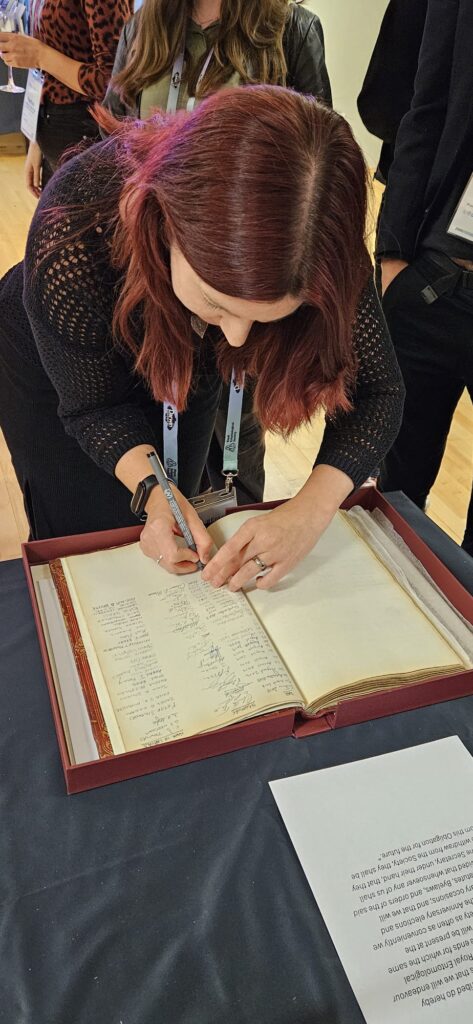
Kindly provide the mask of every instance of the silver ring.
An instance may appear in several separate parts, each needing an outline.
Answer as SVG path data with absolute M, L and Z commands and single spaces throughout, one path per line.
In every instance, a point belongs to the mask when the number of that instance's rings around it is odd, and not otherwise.
M 159 565 L 164 556 L 161 554 L 156 561 L 156 564 Z
M 253 560 L 261 571 L 265 571 L 268 567 L 266 563 L 258 556 L 253 556 L 252 560 Z

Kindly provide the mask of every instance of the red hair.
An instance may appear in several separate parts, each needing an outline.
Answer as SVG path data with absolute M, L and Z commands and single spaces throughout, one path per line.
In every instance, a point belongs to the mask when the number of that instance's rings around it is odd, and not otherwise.
M 313 99 L 279 87 L 256 86 L 220 91 L 204 101 L 191 115 L 155 116 L 144 122 L 118 122 L 101 109 L 96 116 L 117 141 L 127 166 L 113 246 L 114 263 L 124 270 L 124 282 L 115 308 L 114 329 L 135 356 L 137 371 L 146 379 L 156 401 L 174 399 L 179 409 L 185 407 L 193 375 L 195 344 L 188 311 L 179 303 L 172 289 L 169 265 L 169 244 L 172 239 L 199 277 L 218 292 L 246 300 L 272 302 L 289 295 L 302 299 L 302 307 L 281 322 L 254 324 L 244 346 L 235 350 L 222 338 L 218 343 L 218 364 L 223 377 L 228 378 L 233 366 L 255 378 L 255 407 L 264 427 L 288 433 L 310 417 L 321 404 L 329 415 L 350 408 L 350 393 L 357 370 L 352 341 L 352 326 L 359 297 L 372 269 L 364 239 L 366 217 L 367 175 L 362 154 L 345 119 Z M 136 337 L 136 313 L 141 313 L 145 337 Z M 92 159 L 100 160 L 100 148 Z

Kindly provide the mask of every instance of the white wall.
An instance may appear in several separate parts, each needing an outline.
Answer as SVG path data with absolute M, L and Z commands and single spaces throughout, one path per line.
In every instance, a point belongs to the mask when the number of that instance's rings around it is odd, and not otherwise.
M 304 0 L 304 5 L 319 16 L 324 30 L 327 66 L 331 82 L 334 107 L 348 119 L 371 167 L 376 166 L 381 143 L 367 132 L 359 117 L 356 106 L 356 99 L 361 87 L 388 0 Z

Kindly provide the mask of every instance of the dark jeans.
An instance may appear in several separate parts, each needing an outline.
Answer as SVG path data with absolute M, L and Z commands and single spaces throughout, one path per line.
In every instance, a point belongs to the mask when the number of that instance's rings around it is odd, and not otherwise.
M 88 111 L 88 102 L 80 101 L 69 104 L 55 104 L 47 101 L 40 107 L 37 130 L 37 140 L 43 155 L 42 184 L 44 188 L 55 171 L 62 156 L 70 147 L 88 144 L 101 140 L 97 125 Z
M 238 476 L 235 481 L 238 505 L 262 502 L 265 482 L 264 463 L 265 448 L 264 433 L 253 410 L 253 389 L 248 385 L 244 391 L 238 459 Z M 206 466 L 206 477 L 203 481 L 203 487 L 209 482 L 213 489 L 221 489 L 225 483 L 222 471 L 229 392 L 228 385 L 224 385 L 217 414 L 215 426 Z
M 4 433 L 18 481 L 22 491 L 32 539 L 36 539 L 109 529 L 138 524 L 138 520 L 130 511 L 130 494 L 123 484 L 96 465 L 73 438 L 67 435 L 57 413 L 58 396 L 41 364 L 21 300 L 22 273 L 20 264 L 8 274 L 0 284 L 0 426 Z M 194 496 L 198 490 L 212 435 L 221 391 L 221 380 L 216 370 L 213 349 L 210 342 L 201 353 L 200 372 L 186 410 L 179 418 L 179 487 L 186 496 Z M 145 390 L 135 387 L 136 402 L 142 407 L 149 426 L 149 440 L 161 455 L 163 445 L 162 406 L 146 396 Z
M 424 288 L 445 277 L 445 269 L 441 269 L 427 256 L 421 255 L 396 277 L 385 293 L 383 307 L 406 387 L 406 399 L 401 430 L 383 465 L 379 482 L 382 490 L 402 490 L 422 509 L 425 505 L 426 499 L 439 471 L 454 412 L 465 386 L 473 399 L 473 291 L 463 285 L 453 263 L 451 287 L 431 304 L 427 304 L 421 293 Z M 473 495 L 469 508 L 463 547 L 473 555 Z

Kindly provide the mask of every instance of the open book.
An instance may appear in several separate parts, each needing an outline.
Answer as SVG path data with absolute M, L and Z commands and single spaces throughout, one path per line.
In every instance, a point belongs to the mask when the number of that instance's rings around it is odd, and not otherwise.
M 276 710 L 295 707 L 308 716 L 327 711 L 341 701 L 473 667 L 473 631 L 445 599 L 383 517 L 358 508 L 338 513 L 309 556 L 272 590 L 251 589 L 234 594 L 224 587 L 215 591 L 198 573 L 175 577 L 145 556 L 137 543 L 63 558 L 34 570 L 35 583 L 71 759 L 76 763 L 214 730 Z M 256 510 L 229 515 L 209 528 L 217 548 L 250 516 L 265 514 Z

